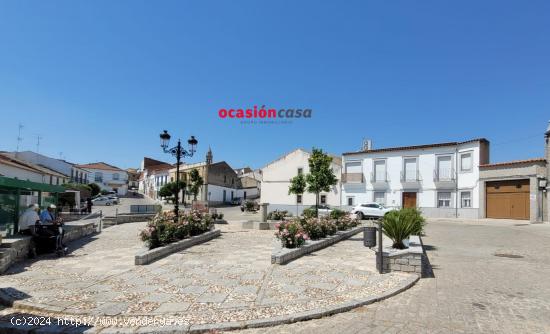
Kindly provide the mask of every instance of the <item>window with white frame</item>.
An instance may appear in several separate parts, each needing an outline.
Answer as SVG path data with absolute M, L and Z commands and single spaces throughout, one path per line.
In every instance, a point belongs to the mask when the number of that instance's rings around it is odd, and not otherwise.
M 119 174 L 118 173 L 114 173 L 113 176 L 113 180 L 119 180 L 120 178 Z
M 303 174 L 303 167 L 302 169 L 301 167 L 297 169 L 297 175 L 299 175 Z
M 469 191 L 462 191 L 461 194 L 461 207 L 464 208 L 470 208 L 472 207 L 471 196 L 471 192 Z
M 460 171 L 463 172 L 471 172 L 472 170 L 472 153 L 470 152 L 466 153 L 462 153 L 460 156 Z
M 326 204 L 326 195 L 321 195 L 320 198 L 320 203 L 322 204 Z
M 417 158 L 404 158 L 404 180 L 407 181 L 413 181 L 417 180 Z
M 451 180 L 453 175 L 452 166 L 452 157 L 450 156 L 438 156 L 437 159 L 437 180 L 440 181 Z
M 373 201 L 379 204 L 385 205 L 385 192 L 374 192 Z
M 103 177 L 102 172 L 95 172 L 94 179 L 95 182 L 101 182 L 103 181 Z
M 377 181 L 386 181 L 386 161 L 384 160 L 377 160 L 375 161 L 374 162 L 374 180 Z
M 297 204 L 301 204 L 302 202 L 302 196 L 301 194 L 297 194 L 296 197 L 296 202 Z
M 451 206 L 451 192 L 438 192 L 437 195 L 437 206 L 440 208 L 450 208 Z
M 348 198 L 347 196 L 347 205 L 350 206 L 354 206 L 354 198 L 353 196 L 349 196 Z

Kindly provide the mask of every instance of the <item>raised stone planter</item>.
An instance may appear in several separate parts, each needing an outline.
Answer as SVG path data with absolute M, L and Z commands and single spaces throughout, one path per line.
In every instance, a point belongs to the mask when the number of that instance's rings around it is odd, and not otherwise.
M 388 247 L 384 247 L 382 254 L 383 254 L 383 272 L 386 273 L 394 271 L 413 273 L 417 273 L 422 277 L 426 276 L 427 259 L 423 249 L 423 245 L 420 236 L 410 236 L 409 241 L 409 248 L 401 250 Z M 379 264 L 377 262 L 377 269 L 379 268 Z
M 172 243 L 168 245 L 152 249 L 153 250 L 145 250 L 135 255 L 135 265 L 146 265 L 172 254 L 188 248 L 193 246 L 199 244 L 209 241 L 221 235 L 221 231 L 217 229 L 213 229 L 200 235 L 194 236 Z
M 280 244 L 273 252 L 271 258 L 271 263 L 283 265 L 303 256 L 330 246 L 340 241 L 347 239 L 363 230 L 363 226 L 361 225 L 352 229 L 344 231 L 337 231 L 335 235 L 325 238 L 317 240 L 308 240 L 302 247 L 290 249 L 288 248 L 283 248 Z

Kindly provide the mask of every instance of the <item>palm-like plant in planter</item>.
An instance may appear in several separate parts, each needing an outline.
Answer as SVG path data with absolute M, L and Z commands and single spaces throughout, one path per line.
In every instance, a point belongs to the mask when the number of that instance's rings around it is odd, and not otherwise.
M 425 222 L 425 221 L 420 212 L 416 209 L 404 209 L 396 211 L 391 211 L 385 214 L 382 220 L 382 232 L 393 241 L 392 247 L 398 249 L 405 249 L 406 247 L 403 242 L 403 240 L 408 239 L 410 235 L 418 235 L 422 234 Z

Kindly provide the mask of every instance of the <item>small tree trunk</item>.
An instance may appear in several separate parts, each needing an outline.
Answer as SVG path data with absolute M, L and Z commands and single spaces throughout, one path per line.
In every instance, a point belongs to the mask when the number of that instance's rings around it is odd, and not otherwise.
M 319 193 L 316 193 L 316 218 L 318 218 L 318 214 L 319 198 Z

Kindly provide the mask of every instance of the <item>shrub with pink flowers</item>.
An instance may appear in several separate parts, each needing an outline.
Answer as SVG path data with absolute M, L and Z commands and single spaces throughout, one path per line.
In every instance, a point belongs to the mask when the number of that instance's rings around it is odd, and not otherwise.
M 145 229 L 140 232 L 140 237 L 148 246 L 151 249 L 166 245 L 170 243 L 184 239 L 190 236 L 198 235 L 207 231 L 211 228 L 213 221 L 210 215 L 194 210 L 187 212 L 181 212 L 178 220 L 176 222 L 174 212 L 162 212 L 156 215 L 147 225 Z
M 313 241 L 319 239 L 336 234 L 337 228 L 334 222 L 326 217 L 320 218 L 306 218 L 301 220 L 301 224 L 306 233 L 307 233 Z
M 285 220 L 280 223 L 276 224 L 277 231 L 275 235 L 281 242 L 282 246 L 286 248 L 296 248 L 302 246 L 309 238 L 308 234 L 304 230 L 301 225 L 299 220 Z
M 334 222 L 338 230 L 345 230 L 356 227 L 360 225 L 360 220 L 351 216 L 350 214 L 344 214 L 346 215 L 341 215 L 341 216 L 334 220 Z

